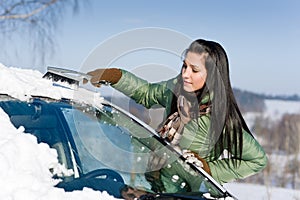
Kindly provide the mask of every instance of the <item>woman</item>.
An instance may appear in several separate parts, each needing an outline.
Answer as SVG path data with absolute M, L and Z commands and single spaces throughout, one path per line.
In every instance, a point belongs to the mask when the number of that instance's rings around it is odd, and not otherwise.
M 215 42 L 201 39 L 193 41 L 188 49 L 183 52 L 183 64 L 180 75 L 172 79 L 158 83 L 149 83 L 124 70 L 114 68 L 106 69 L 98 69 L 88 73 L 92 76 L 91 83 L 98 88 L 103 81 L 111 83 L 112 86 L 126 95 L 148 108 L 156 104 L 159 104 L 164 107 L 167 118 L 166 122 L 162 124 L 158 132 L 180 150 L 187 158 L 196 157 L 205 170 L 212 175 L 213 178 L 222 184 L 236 179 L 240 179 L 254 174 L 260 171 L 266 166 L 267 162 L 266 154 L 262 148 L 254 138 L 246 124 L 237 105 L 230 82 L 229 75 L 229 67 L 227 55 L 221 45 Z

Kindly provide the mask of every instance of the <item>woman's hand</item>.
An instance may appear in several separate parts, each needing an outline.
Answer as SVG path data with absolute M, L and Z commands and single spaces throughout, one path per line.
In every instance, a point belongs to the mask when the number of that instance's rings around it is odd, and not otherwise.
M 183 153 L 183 157 L 185 158 L 187 163 L 195 164 L 196 166 L 200 167 L 209 174 L 211 175 L 211 173 L 208 163 L 196 153 L 189 150 L 183 150 L 182 153 Z
M 114 84 L 118 82 L 122 75 L 122 73 L 120 69 L 114 68 L 109 68 L 103 69 L 105 68 L 101 68 L 93 71 L 88 72 L 87 74 L 91 76 L 90 83 L 96 87 L 100 87 L 103 84 L 108 84 L 106 83 L 113 84 Z

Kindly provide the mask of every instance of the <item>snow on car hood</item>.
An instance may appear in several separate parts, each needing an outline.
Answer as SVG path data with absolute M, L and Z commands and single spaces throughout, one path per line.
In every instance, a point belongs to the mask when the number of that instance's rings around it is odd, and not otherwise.
M 59 99 L 64 98 L 73 100 L 80 103 L 87 103 L 92 105 L 101 106 L 102 98 L 99 92 L 95 92 L 82 88 L 76 88 L 71 85 L 67 85 L 67 83 L 61 83 L 63 87 L 59 87 L 50 80 L 42 78 L 43 74 L 37 70 L 33 70 L 23 69 L 11 67 L 7 67 L 0 63 L 0 94 L 6 94 L 12 97 L 22 100 L 28 100 L 33 96 L 37 96 L 48 97 L 52 99 Z

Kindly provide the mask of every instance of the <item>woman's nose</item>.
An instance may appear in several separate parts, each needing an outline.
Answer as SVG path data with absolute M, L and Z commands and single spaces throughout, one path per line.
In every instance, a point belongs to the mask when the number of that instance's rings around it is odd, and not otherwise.
M 191 71 L 190 67 L 187 67 L 183 69 L 182 74 L 183 77 L 189 77 L 191 72 Z

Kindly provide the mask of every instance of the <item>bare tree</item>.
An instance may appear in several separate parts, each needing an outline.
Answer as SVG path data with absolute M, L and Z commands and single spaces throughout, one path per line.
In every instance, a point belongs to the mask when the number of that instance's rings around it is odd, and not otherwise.
M 300 143 L 300 115 L 298 114 L 287 114 L 283 116 L 280 126 L 284 132 L 283 131 L 285 140 L 283 140 L 282 147 L 290 156 L 289 160 L 286 166 L 285 172 L 288 174 L 292 174 L 290 180 L 292 188 L 296 189 L 296 187 L 299 183 L 296 182 L 299 180 L 299 167 L 300 161 L 299 163 Z
M 6 39 L 0 40 L 0 45 L 5 47 L 8 42 L 11 47 L 12 44 L 19 47 L 19 41 L 26 42 L 26 48 L 29 48 L 33 54 L 39 53 L 40 56 L 35 58 L 34 62 L 39 63 L 43 63 L 46 55 L 51 56 L 53 52 L 54 42 L 55 44 L 58 23 L 65 14 L 76 13 L 79 9 L 80 5 L 78 0 L 0 0 L 0 37 L 2 36 Z M 18 49 L 19 54 L 23 49 Z M 85 3 L 88 1 L 80 1 Z M 13 44 L 14 40 L 17 44 Z

